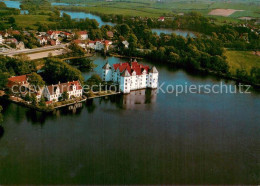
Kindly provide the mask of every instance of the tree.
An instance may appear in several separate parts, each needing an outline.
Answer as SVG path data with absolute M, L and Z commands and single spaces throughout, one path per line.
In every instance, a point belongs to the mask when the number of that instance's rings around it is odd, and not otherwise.
M 0 89 L 2 89 L 6 87 L 8 80 L 9 75 L 10 77 L 9 73 L 5 72 L 4 73 L 0 71 Z
M 85 54 L 85 52 L 82 47 L 81 47 L 74 42 L 72 42 L 68 47 L 72 52 L 73 56 L 84 56 Z
M 78 80 L 82 83 L 84 79 L 80 71 L 63 61 L 59 59 L 53 58 L 48 58 L 45 63 L 44 69 L 43 76 L 46 82 L 50 84 L 55 84 L 61 80 L 65 82 L 69 81 Z M 51 77 L 50 75 L 51 73 Z
M 102 79 L 98 74 L 94 74 L 84 83 L 89 86 L 90 90 L 93 91 L 92 89 L 93 85 L 98 85 L 102 83 Z M 97 88 L 93 87 L 96 88 L 94 89 L 98 91 L 99 87 Z
M 130 28 L 127 24 L 121 24 L 123 25 L 116 26 L 118 31 L 119 31 L 120 35 L 125 36 L 123 37 L 128 37 L 129 34 L 131 29 Z
M 129 37 L 128 41 L 129 43 L 129 48 L 130 52 L 132 52 L 136 49 L 137 45 L 137 41 L 138 41 L 137 37 L 133 34 L 132 33 Z
M 39 102 L 39 106 L 42 107 L 46 107 L 46 102 L 44 97 L 42 96 Z
M 2 106 L 0 104 L 0 123 L 3 122 L 2 110 L 3 110 Z
M 96 66 L 93 61 L 94 60 L 92 60 L 88 58 L 82 58 L 78 59 L 79 61 L 78 60 L 79 70 L 81 70 L 82 72 L 86 71 L 91 70 L 96 67 Z
M 170 52 L 169 58 L 169 62 L 174 64 L 178 64 L 180 59 L 180 56 L 177 54 L 173 52 Z
M 25 101 L 29 101 L 30 102 L 31 101 L 31 97 L 30 97 L 29 93 L 27 93 L 24 99 Z
M 13 17 L 9 17 L 8 21 L 11 25 L 15 24 L 15 18 Z
M 45 85 L 45 83 L 42 78 L 41 76 L 34 72 L 29 76 L 28 81 L 29 83 L 34 86 L 37 87 L 38 90 L 38 87 L 41 87 Z
M 67 91 L 64 91 L 62 94 L 63 101 L 64 100 L 68 100 L 69 99 L 69 95 Z
M 33 106 L 37 106 L 37 99 L 35 94 L 32 94 L 31 98 L 32 104 Z
M 7 7 L 5 3 L 4 2 L 0 2 L 0 8 L 2 9 Z

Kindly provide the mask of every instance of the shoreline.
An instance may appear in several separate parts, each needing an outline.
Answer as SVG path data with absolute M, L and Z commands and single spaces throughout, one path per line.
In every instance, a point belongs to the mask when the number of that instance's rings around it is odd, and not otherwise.
M 254 84 L 254 83 L 243 80 L 242 80 L 238 78 L 233 75 L 226 74 L 217 72 L 210 70 L 201 68 L 199 69 L 195 69 L 192 71 L 197 72 L 201 72 L 205 73 L 209 75 L 213 75 L 213 76 L 222 78 L 226 80 L 232 80 L 236 82 L 245 84 L 246 83 L 256 89 L 260 89 L 260 84 Z M 130 58 L 134 58 L 144 60 L 142 59 L 148 60 L 155 64 L 157 63 L 153 61 L 151 61 L 151 59 L 144 57 L 135 57 L 117 54 L 118 53 L 110 53 L 109 56 L 121 58 L 125 58 L 129 59 Z M 174 66 L 178 69 L 182 69 L 186 71 L 189 71 L 185 68 Z M 167 64 L 169 63 L 166 63 L 162 65 L 169 67 L 171 66 Z

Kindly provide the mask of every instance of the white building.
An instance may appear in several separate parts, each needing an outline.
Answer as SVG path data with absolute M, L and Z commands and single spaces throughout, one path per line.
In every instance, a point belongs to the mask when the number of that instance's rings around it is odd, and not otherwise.
M 101 40 L 96 40 L 95 46 L 95 50 L 102 51 L 100 50 L 104 49 L 104 42 Z
M 126 41 L 122 41 L 122 43 L 126 49 L 127 47 L 128 49 L 129 45 L 128 41 L 124 40 Z
M 54 102 L 59 100 L 59 98 L 61 98 L 63 93 L 66 92 L 68 93 L 69 97 L 69 98 L 76 97 L 81 97 L 83 93 L 83 90 L 81 85 L 79 81 L 71 81 L 73 82 L 61 83 L 60 83 L 56 85 L 51 85 L 46 87 L 43 92 L 43 96 L 49 101 L 53 101 Z
M 47 37 L 43 37 L 39 36 L 40 37 L 37 37 L 38 42 L 42 45 L 47 45 L 48 43 L 48 41 Z
M 106 40 L 101 40 L 99 39 L 98 41 L 98 39 L 94 41 L 88 41 L 88 45 L 87 43 L 86 48 L 90 48 L 95 50 L 100 51 L 104 49 L 109 50 L 109 48 L 112 44 L 112 41 Z
M 88 38 L 88 32 L 86 31 L 79 31 L 78 33 L 77 31 L 77 35 L 78 35 L 80 40 L 87 40 Z
M 130 62 L 115 64 L 111 67 L 107 62 L 103 67 L 102 76 L 102 80 L 105 81 L 112 81 L 119 84 L 120 90 L 121 92 L 126 93 L 130 93 L 130 91 L 135 90 L 150 88 L 154 89 L 157 88 L 158 84 L 158 76 L 159 74 L 156 68 L 156 67 L 149 68 L 151 67 L 139 64 L 136 60 L 134 62 Z
M 1 34 L 0 35 L 0 44 L 4 43 L 3 42 L 3 38 Z
M 48 35 L 50 39 L 56 39 L 54 40 L 58 39 L 61 32 L 62 31 L 51 31 L 51 30 L 47 32 L 47 36 Z

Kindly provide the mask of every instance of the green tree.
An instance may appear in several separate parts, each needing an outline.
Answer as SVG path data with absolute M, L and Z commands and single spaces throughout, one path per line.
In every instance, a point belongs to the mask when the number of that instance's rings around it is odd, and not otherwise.
M 79 70 L 83 71 L 82 72 L 86 71 L 91 70 L 96 67 L 96 66 L 93 61 L 94 60 L 92 60 L 88 58 L 80 58 L 79 65 Z
M 64 100 L 68 100 L 69 99 L 69 95 L 67 91 L 64 91 L 62 94 L 63 101 Z
M 39 102 L 39 106 L 42 107 L 46 107 L 46 102 L 44 97 L 42 96 Z
M 15 24 L 15 22 L 16 22 L 14 17 L 9 17 L 8 22 L 11 24 Z
M 129 48 L 130 52 L 134 52 L 132 51 L 136 50 L 137 44 L 138 39 L 137 38 L 134 34 L 131 34 L 129 37 L 128 41 L 129 43 Z
M 6 8 L 7 7 L 5 3 L 4 2 L 0 2 L 0 9 Z
M 42 78 L 41 76 L 34 72 L 29 76 L 28 81 L 31 85 L 38 87 L 36 88 L 41 87 L 45 85 L 45 83 Z
M 1 72 L 1 69 L 0 72 L 0 89 L 2 89 L 6 87 L 8 80 L 9 75 L 10 77 L 9 73 L 5 72 Z
M 32 104 L 33 106 L 37 106 L 38 102 L 37 104 L 37 98 L 35 94 L 32 94 L 31 98 Z
M 0 123 L 3 122 L 2 110 L 3 110 L 2 106 L 0 104 Z
M 77 69 L 73 67 L 65 62 L 55 58 L 48 58 L 45 63 L 43 75 L 44 78 L 48 84 L 55 84 L 60 81 L 66 82 L 69 81 L 78 80 L 82 83 L 84 79 L 81 72 Z M 51 77 L 50 75 L 51 73 Z
M 29 101 L 30 103 L 31 99 L 31 98 L 29 94 L 27 93 L 24 99 L 25 101 Z
M 74 42 L 72 42 L 68 47 L 72 52 L 73 56 L 84 56 L 85 54 L 85 52 L 82 47 L 81 47 Z

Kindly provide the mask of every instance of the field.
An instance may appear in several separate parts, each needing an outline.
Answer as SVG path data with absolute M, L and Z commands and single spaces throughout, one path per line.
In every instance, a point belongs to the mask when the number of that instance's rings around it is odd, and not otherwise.
M 211 11 L 210 11 L 208 15 L 214 15 L 227 17 L 238 11 L 243 11 L 245 10 L 241 10 L 227 9 L 215 9 Z
M 53 22 L 48 21 L 49 16 L 45 15 L 14 15 L 16 16 L 12 16 L 15 18 L 17 26 L 20 26 L 24 28 L 28 27 L 32 29 L 38 28 L 35 25 L 37 22 L 50 24 L 51 23 Z
M 230 66 L 230 70 L 232 74 L 236 73 L 236 70 L 239 69 L 245 69 L 249 74 L 252 67 L 256 67 L 260 68 L 260 56 L 255 55 L 252 51 L 226 51 L 225 54 L 226 58 L 227 56 L 227 61 Z
M 111 14 L 109 13 L 117 14 L 130 15 L 141 16 L 156 17 L 161 16 L 165 14 L 172 13 L 183 13 L 193 11 L 197 11 L 202 13 L 203 15 L 208 16 L 209 12 L 216 9 L 226 9 L 243 10 L 225 16 L 229 16 L 230 20 L 239 18 L 247 16 L 260 18 L 260 1 L 237 1 L 230 3 L 230 1 L 221 1 L 199 0 L 194 1 L 192 0 L 175 0 L 177 1 L 170 0 L 166 0 L 159 2 L 155 0 L 142 0 L 141 2 L 136 0 L 114 0 L 111 2 L 91 0 L 62 0 L 62 2 L 73 3 L 80 3 L 86 7 L 80 7 L 87 11 L 95 11 L 100 13 Z M 216 17 L 221 17 L 219 16 L 213 16 Z

